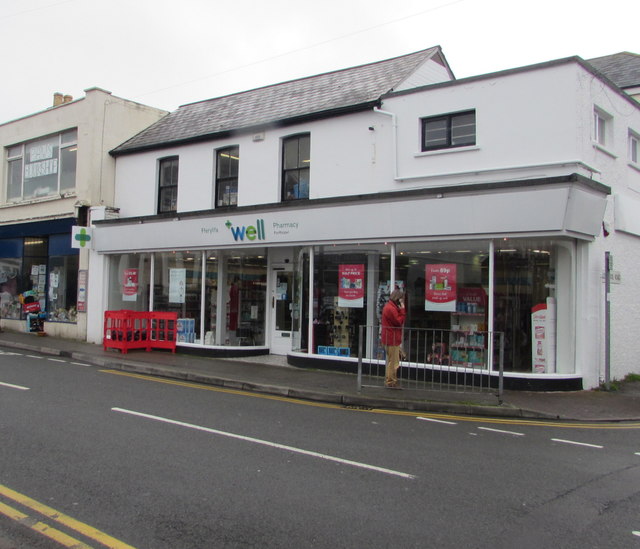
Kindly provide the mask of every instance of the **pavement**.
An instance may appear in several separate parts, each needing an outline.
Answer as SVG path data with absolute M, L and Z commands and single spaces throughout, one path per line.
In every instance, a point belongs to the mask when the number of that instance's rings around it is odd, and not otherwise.
M 622 383 L 616 391 L 594 390 L 563 392 L 504 391 L 501 403 L 495 392 L 461 392 L 457 390 L 427 390 L 405 383 L 403 390 L 385 389 L 380 379 L 378 387 L 366 385 L 358 392 L 356 375 L 325 370 L 301 368 L 288 365 L 285 357 L 270 355 L 255 357 L 233 358 L 202 357 L 180 352 L 180 346 L 175 354 L 164 350 L 130 350 L 126 355 L 115 349 L 104 350 L 100 345 L 48 336 L 3 330 L 0 334 L 0 350 L 35 353 L 70 359 L 98 367 L 258 393 L 364 409 L 406 410 L 426 413 L 457 414 L 503 418 L 524 418 L 536 420 L 561 420 L 600 423 L 605 422 L 629 422 L 640 421 L 640 382 Z

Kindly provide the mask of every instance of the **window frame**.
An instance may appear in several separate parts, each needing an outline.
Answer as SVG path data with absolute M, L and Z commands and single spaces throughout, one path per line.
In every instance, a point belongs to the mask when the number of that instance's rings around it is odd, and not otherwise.
M 77 162 L 78 129 L 75 127 L 39 137 L 5 147 L 5 154 L 7 173 L 6 190 L 4 198 L 7 203 L 15 203 L 42 198 L 48 198 L 67 195 L 76 193 Z M 25 196 L 25 181 L 32 178 L 25 178 L 25 171 L 40 161 L 54 163 L 55 167 L 56 181 L 54 189 L 44 194 L 33 192 L 30 196 Z M 55 139 L 57 149 L 56 154 L 27 163 L 28 147 L 33 144 Z M 18 183 L 18 181 L 12 182 L 12 175 L 15 173 L 11 164 L 15 164 L 19 174 L 19 194 L 10 197 L 10 193 L 13 189 L 12 183 Z M 71 157 L 68 153 L 75 153 Z
M 238 204 L 239 163 L 240 159 L 239 150 L 239 145 L 231 145 L 216 150 L 215 153 L 215 208 L 222 207 L 236 207 Z M 229 159 L 228 161 L 230 170 L 228 174 L 221 174 L 221 169 L 223 165 L 221 158 L 224 154 L 229 154 Z M 235 195 L 235 202 L 230 198 Z M 231 190 L 229 186 L 234 186 Z
M 420 118 L 421 136 L 421 151 L 426 152 L 467 147 L 472 147 L 477 145 L 477 123 L 476 108 L 425 117 Z M 453 138 L 455 128 L 454 121 L 458 118 L 464 117 L 469 115 L 473 115 L 473 138 L 472 142 L 455 143 Z M 444 143 L 440 142 L 434 145 L 428 145 L 427 138 L 427 125 L 430 123 L 437 123 L 440 122 L 445 122 L 444 132 L 445 131 Z
M 640 166 L 640 135 L 629 128 L 628 147 L 628 151 L 629 161 L 632 165 L 636 166 Z
M 605 148 L 610 148 L 612 144 L 613 128 L 613 116 L 602 109 L 594 105 L 593 116 L 593 140 L 596 145 Z
M 158 159 L 158 173 L 157 186 L 158 190 L 157 211 L 158 214 L 167 213 L 173 213 L 177 211 L 178 188 L 179 172 L 179 156 L 175 155 Z M 164 180 L 165 169 L 163 169 L 165 164 L 173 163 L 174 161 L 176 163 L 175 172 L 175 181 L 173 181 L 173 169 L 171 169 L 172 175 L 170 184 L 163 184 Z M 163 202 L 165 195 L 171 193 L 172 195 L 169 202 L 175 207 L 164 209 L 163 207 Z
M 309 199 L 311 145 L 309 131 L 288 136 L 282 138 L 281 145 L 281 199 L 283 202 L 287 201 L 302 200 Z M 287 158 L 288 144 L 292 143 L 297 140 L 297 149 L 295 165 L 288 166 Z M 306 193 L 300 193 L 300 188 L 304 186 L 306 189 Z M 304 139 L 308 143 L 302 148 L 300 146 Z M 293 190 L 297 185 L 297 195 Z M 300 154 L 308 151 L 308 155 Z M 309 158 L 301 158 L 301 156 L 308 156 Z M 290 184 L 293 179 L 296 183 Z M 306 175 L 306 179 L 300 175 Z M 290 176 L 295 175 L 292 180 Z

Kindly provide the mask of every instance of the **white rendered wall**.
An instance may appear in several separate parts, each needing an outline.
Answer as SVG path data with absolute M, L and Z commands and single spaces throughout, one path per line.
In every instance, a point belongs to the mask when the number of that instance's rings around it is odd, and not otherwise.
M 379 115 L 368 112 L 265 131 L 261 140 L 253 140 L 253 134 L 238 135 L 233 138 L 120 156 L 116 158 L 116 201 L 123 217 L 154 215 L 157 211 L 158 165 L 160 159 L 171 156 L 179 156 L 178 197 L 178 212 L 213 209 L 215 185 L 214 166 L 215 150 L 234 145 L 239 146 L 240 161 L 239 166 L 238 205 L 243 206 L 279 202 L 281 183 L 281 140 L 287 136 L 310 132 L 311 143 L 310 199 L 378 192 L 389 189 L 391 124 Z
M 546 177 L 574 172 L 589 176 L 589 172 L 570 166 L 558 165 L 579 160 L 579 129 L 576 124 L 576 94 L 583 93 L 576 84 L 576 65 L 562 65 L 556 67 L 491 77 L 460 84 L 436 87 L 424 92 L 389 97 L 383 104 L 383 110 L 396 113 L 398 126 L 398 176 L 404 180 L 397 187 L 452 185 L 508 179 L 522 179 Z M 419 119 L 473 109 L 476 113 L 476 146 L 436 151 L 421 152 Z
M 613 259 L 613 269 L 620 277 L 610 287 L 611 324 L 610 339 L 611 351 L 610 362 L 612 379 L 622 379 L 629 373 L 640 373 L 640 344 L 638 318 L 640 307 L 640 223 L 640 170 L 630 163 L 628 145 L 629 128 L 640 133 L 640 105 L 625 99 L 584 70 L 577 74 L 578 86 L 588 92 L 580 96 L 578 127 L 581 135 L 581 157 L 598 172 L 597 178 L 612 189 L 605 214 L 603 230 L 587 250 L 585 267 L 589 282 L 582 295 L 589 304 L 587 319 L 578 317 L 584 325 L 585 336 L 579 343 L 579 347 L 590 350 L 583 358 L 584 369 L 591 386 L 597 386 L 605 377 L 605 326 L 604 321 L 605 303 L 604 264 L 606 251 L 610 252 Z M 608 141 L 603 147 L 593 141 L 593 118 L 594 106 L 611 115 Z
M 380 109 L 388 114 L 371 111 L 264 131 L 264 140 L 254 141 L 250 135 L 117 158 L 116 198 L 124 217 L 155 214 L 157 199 L 157 159 L 177 153 L 180 157 L 178 211 L 192 211 L 212 208 L 214 187 L 213 161 L 215 149 L 231 145 L 240 146 L 239 206 L 280 202 L 281 138 L 305 131 L 311 134 L 310 197 L 320 198 L 373 193 L 414 188 L 552 177 L 576 172 L 611 187 L 618 205 L 615 209 L 612 196 L 604 218 L 610 234 L 600 233 L 593 242 L 577 242 L 575 288 L 575 334 L 568 334 L 568 340 L 575 340 L 575 349 L 559 349 L 564 358 L 574 352 L 577 373 L 583 374 L 586 388 L 597 386 L 604 373 L 604 286 L 602 276 L 605 250 L 613 253 L 615 270 L 621 272 L 621 283 L 612 285 L 612 376 L 619 379 L 630 372 L 640 372 L 637 312 L 640 308 L 640 223 L 640 170 L 628 164 L 628 128 L 640 134 L 640 110 L 576 63 L 566 63 L 423 89 L 419 92 L 389 96 Z M 420 152 L 420 118 L 475 108 L 477 119 L 477 146 L 425 153 Z M 612 141 L 605 149 L 593 145 L 592 132 L 594 104 L 612 114 Z M 490 215 L 487 211 L 472 209 L 473 215 Z M 497 204 L 510 198 L 505 194 L 496 198 Z

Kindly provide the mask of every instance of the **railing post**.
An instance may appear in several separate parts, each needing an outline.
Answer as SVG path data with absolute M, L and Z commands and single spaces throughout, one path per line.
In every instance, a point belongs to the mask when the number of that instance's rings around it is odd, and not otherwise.
M 364 329 L 363 325 L 360 325 L 359 328 L 358 357 L 357 382 L 357 392 L 360 393 L 362 386 L 362 376 L 363 342 L 363 335 Z
M 498 399 L 500 406 L 503 402 L 503 382 L 504 360 L 504 332 L 500 332 L 500 340 L 499 363 L 499 372 L 498 395 Z

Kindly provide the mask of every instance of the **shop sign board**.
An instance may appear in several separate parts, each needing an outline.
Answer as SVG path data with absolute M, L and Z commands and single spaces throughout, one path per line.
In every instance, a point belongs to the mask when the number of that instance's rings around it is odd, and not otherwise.
M 73 226 L 71 236 L 71 248 L 78 249 L 88 247 L 90 248 L 91 246 L 92 229 L 87 227 Z
M 183 249 L 273 245 L 370 240 L 423 236 L 433 239 L 440 235 L 493 233 L 554 232 L 560 227 L 570 231 L 574 221 L 594 218 L 604 200 L 596 200 L 591 209 L 579 202 L 584 210 L 574 216 L 567 202 L 568 189 L 550 186 L 542 189 L 517 188 L 517 192 L 508 192 L 508 200 L 496 200 L 495 194 L 477 195 L 472 202 L 465 196 L 455 196 L 443 201 L 434 201 L 429 197 L 406 200 L 369 202 L 361 200 L 328 206 L 322 204 L 316 207 L 270 209 L 257 213 L 240 213 L 232 215 L 186 216 L 177 223 L 172 220 L 146 219 L 133 221 L 121 220 L 112 224 L 99 224 L 94 228 L 90 243 L 100 253 L 162 249 Z M 574 188 L 571 197 L 584 194 L 582 189 Z M 471 214 L 477 211 L 485 212 L 479 217 Z

